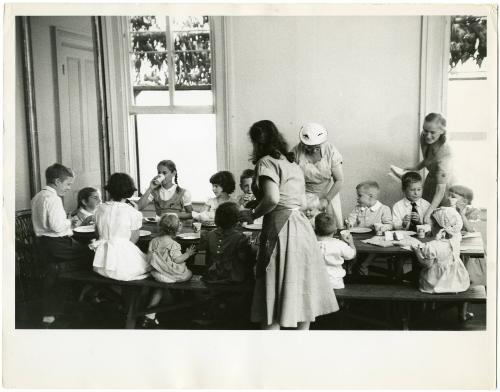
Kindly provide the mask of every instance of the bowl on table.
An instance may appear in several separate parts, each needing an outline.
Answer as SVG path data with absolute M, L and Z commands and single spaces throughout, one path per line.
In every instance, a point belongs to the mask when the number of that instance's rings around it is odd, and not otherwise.
M 360 227 L 353 227 L 349 229 L 350 233 L 357 234 L 364 234 L 372 232 L 372 229 L 368 228 Z
M 95 231 L 95 225 L 88 225 L 84 226 L 79 226 L 74 228 L 73 231 L 77 233 L 94 233 Z

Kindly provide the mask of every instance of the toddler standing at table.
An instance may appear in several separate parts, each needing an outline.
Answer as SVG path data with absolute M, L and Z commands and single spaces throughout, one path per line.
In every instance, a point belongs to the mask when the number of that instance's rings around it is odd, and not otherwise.
M 409 239 L 412 243 L 411 247 L 422 267 L 419 280 L 420 291 L 428 293 L 454 293 L 466 291 L 469 288 L 470 282 L 468 273 L 460 257 L 460 248 L 462 221 L 458 212 L 454 208 L 442 207 L 435 210 L 431 216 L 432 234 L 435 239 L 429 242 L 423 243 L 414 238 Z
M 383 231 L 391 230 L 393 226 L 390 208 L 378 201 L 379 187 L 378 183 L 374 181 L 364 181 L 356 186 L 358 204 L 355 208 L 349 215 L 345 222 L 348 229 L 355 227 L 369 228 L 373 229 L 375 223 L 383 223 Z M 368 255 L 365 257 L 359 258 L 353 267 L 353 272 L 362 275 L 368 275 L 368 268 L 374 259 L 374 255 Z
M 356 255 L 356 250 L 352 236 L 346 231 L 341 232 L 342 240 L 331 237 L 336 230 L 335 220 L 332 216 L 326 213 L 320 213 L 315 218 L 315 231 L 320 249 L 327 269 L 331 284 L 334 289 L 341 289 L 345 288 L 343 279 L 346 273 L 342 266 L 345 260 L 352 260 Z
M 191 279 L 193 273 L 186 267 L 186 260 L 196 253 L 195 245 L 191 245 L 182 255 L 180 244 L 173 239 L 176 235 L 181 225 L 179 218 L 175 213 L 166 213 L 162 215 L 158 224 L 160 235 L 152 240 L 149 245 L 147 259 L 152 268 L 151 275 L 158 281 L 166 283 L 182 282 Z M 157 328 L 159 324 L 155 313 L 145 314 L 145 316 L 142 321 L 142 328 Z M 155 289 L 148 307 L 153 307 L 159 304 L 163 296 L 163 289 Z

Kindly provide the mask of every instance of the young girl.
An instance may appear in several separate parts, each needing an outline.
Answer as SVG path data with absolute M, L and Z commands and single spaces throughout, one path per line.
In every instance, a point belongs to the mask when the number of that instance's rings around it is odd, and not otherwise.
M 454 208 L 442 207 L 435 210 L 431 215 L 432 233 L 435 239 L 424 244 L 413 238 L 411 247 L 422 267 L 419 280 L 420 286 L 420 291 L 428 293 L 454 293 L 466 291 L 469 288 L 470 282 L 468 273 L 460 257 L 460 248 L 462 221 L 458 212 Z
M 142 214 L 124 201 L 131 196 L 136 190 L 133 179 L 126 173 L 114 173 L 110 178 L 105 188 L 112 199 L 98 206 L 96 212 L 96 228 L 100 238 L 90 244 L 91 248 L 95 250 L 95 255 L 93 265 L 95 272 L 109 278 L 125 281 L 136 280 L 146 278 L 149 274 L 150 267 L 146 260 L 146 257 L 135 244 L 139 238 L 139 230 L 142 225 Z
M 71 215 L 72 216 L 71 220 L 73 228 L 81 226 L 89 225 L 95 223 L 95 211 L 97 207 L 101 202 L 101 197 L 100 192 L 96 188 L 90 187 L 86 187 L 81 189 L 78 193 L 77 198 L 78 203 L 77 208 Z
M 343 277 L 347 274 L 342 265 L 345 260 L 352 260 L 356 255 L 356 249 L 352 237 L 348 231 L 342 233 L 342 240 L 331 237 L 336 230 L 336 226 L 334 217 L 326 213 L 320 213 L 315 218 L 315 231 L 320 249 L 325 263 L 332 287 L 335 289 L 344 289 Z
M 193 212 L 193 218 L 202 221 L 214 221 L 215 216 L 215 212 L 220 204 L 230 201 L 234 201 L 230 195 L 234 192 L 236 183 L 233 174 L 228 171 L 219 171 L 210 178 L 210 182 L 212 185 L 212 190 L 215 196 L 216 197 L 208 199 L 201 213 Z
M 169 212 L 176 213 L 182 219 L 187 219 L 191 218 L 191 213 L 193 209 L 191 202 L 191 194 L 187 189 L 181 188 L 178 184 L 178 174 L 176 166 L 174 162 L 170 160 L 161 160 L 157 166 L 157 171 L 158 175 L 151 180 L 149 187 L 137 203 L 137 209 L 142 210 L 152 202 L 154 205 L 156 214 L 159 218 L 163 214 Z
M 178 216 L 174 213 L 167 213 L 162 215 L 158 224 L 160 236 L 156 237 L 150 242 L 148 252 L 147 258 L 152 268 L 151 274 L 156 280 L 166 283 L 180 282 L 189 280 L 192 276 L 192 272 L 188 269 L 185 262 L 190 257 L 196 253 L 194 244 L 188 248 L 184 254 L 182 254 L 180 244 L 173 239 L 177 233 L 181 224 Z M 142 328 L 156 328 L 159 324 L 155 313 L 150 313 L 145 316 L 142 322 Z M 154 292 L 148 307 L 153 307 L 159 304 L 163 296 L 163 289 L 156 289 Z
M 203 279 L 207 281 L 224 283 L 227 282 L 240 282 L 252 280 L 253 276 L 252 268 L 255 262 L 255 253 L 252 248 L 247 237 L 240 231 L 235 229 L 239 219 L 239 206 L 233 202 L 227 202 L 220 205 L 215 212 L 215 222 L 217 229 L 210 232 L 201 240 L 198 249 L 202 250 L 206 250 L 206 263 L 209 268 Z

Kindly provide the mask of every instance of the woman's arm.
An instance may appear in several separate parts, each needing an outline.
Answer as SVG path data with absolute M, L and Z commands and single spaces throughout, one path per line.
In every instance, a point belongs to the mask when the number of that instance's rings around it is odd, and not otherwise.
M 408 167 L 403 170 L 412 171 L 419 171 L 425 168 L 425 162 L 426 161 L 422 160 L 413 167 Z
M 435 193 L 431 203 L 423 217 L 423 223 L 428 225 L 431 221 L 430 217 L 431 217 L 432 212 L 439 206 L 443 199 L 445 194 L 446 188 L 446 184 L 437 184 Z
M 332 177 L 334 181 L 334 184 L 325 196 L 329 203 L 331 202 L 334 197 L 338 194 L 341 189 L 343 185 L 344 177 L 343 172 L 342 165 L 339 165 L 332 169 Z

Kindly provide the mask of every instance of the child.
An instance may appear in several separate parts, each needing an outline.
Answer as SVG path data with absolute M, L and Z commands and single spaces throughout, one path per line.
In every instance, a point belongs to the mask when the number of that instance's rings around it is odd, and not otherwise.
M 347 229 L 354 227 L 373 228 L 375 223 L 382 223 L 384 226 L 384 230 L 391 230 L 393 226 L 390 208 L 384 205 L 378 201 L 379 187 L 378 183 L 374 181 L 365 181 L 356 186 L 358 204 L 352 212 L 351 212 L 346 220 Z
M 83 268 L 90 265 L 92 258 L 92 254 L 88 248 L 72 239 L 71 221 L 69 220 L 63 206 L 62 197 L 70 190 L 74 180 L 74 174 L 72 170 L 60 164 L 56 163 L 47 168 L 45 174 L 47 184 L 32 200 L 32 221 L 35 234 L 38 238 L 41 253 L 47 264 L 47 270 L 45 274 L 43 285 L 44 296 L 43 311 L 43 322 L 46 327 L 54 326 L 55 315 L 58 299 L 58 295 L 56 283 L 59 272 Z
M 186 260 L 196 253 L 194 244 L 188 248 L 184 254 L 182 254 L 180 244 L 173 239 L 176 235 L 181 225 L 179 218 L 175 213 L 167 213 L 162 215 L 158 224 L 160 236 L 156 237 L 150 242 L 148 252 L 147 259 L 152 268 L 151 274 L 156 280 L 166 283 L 180 282 L 189 280 L 192 276 L 192 272 L 186 267 Z M 155 313 L 149 313 L 143 319 L 142 324 L 142 328 L 156 328 L 159 324 Z M 163 296 L 163 289 L 156 289 L 148 306 L 153 307 L 159 304 Z
M 235 180 L 233 174 L 228 171 L 219 171 L 210 178 L 210 182 L 212 185 L 212 189 L 215 196 L 216 197 L 208 199 L 201 213 L 193 212 L 192 214 L 193 218 L 203 221 L 214 221 L 215 216 L 215 212 L 219 205 L 225 202 L 234 201 L 230 195 L 235 191 Z
M 96 211 L 96 228 L 100 239 L 92 242 L 90 247 L 96 251 L 93 264 L 94 271 L 103 276 L 118 280 L 127 281 L 143 279 L 149 275 L 150 266 L 141 250 L 135 245 L 139 238 L 139 230 L 142 225 L 142 214 L 125 202 L 136 190 L 133 179 L 126 173 L 114 173 L 110 178 L 105 188 L 110 196 L 111 200 L 99 205 Z
M 95 211 L 97 207 L 101 202 L 100 192 L 96 189 L 92 187 L 82 188 L 78 193 L 77 198 L 78 203 L 77 208 L 72 214 L 71 223 L 72 221 L 72 228 L 76 227 L 88 225 L 95 223 Z
M 429 242 L 423 243 L 414 238 L 411 239 L 412 244 L 411 246 L 416 255 L 417 259 L 422 266 L 419 279 L 420 291 L 428 293 L 454 293 L 466 291 L 470 286 L 469 276 L 465 267 L 460 258 L 460 248 L 462 221 L 458 212 L 454 208 L 442 207 L 435 210 L 431 216 L 432 233 L 435 239 Z
M 430 206 L 429 202 L 422 198 L 422 178 L 418 172 L 407 172 L 401 178 L 403 194 L 404 192 L 405 197 L 394 204 L 392 214 L 394 229 L 416 231 L 416 225 L 423 224 L 423 217 Z
M 332 285 L 333 289 L 344 289 L 344 283 L 343 278 L 347 272 L 341 267 L 345 260 L 352 260 L 356 255 L 356 250 L 352 236 L 348 232 L 342 236 L 343 241 L 332 237 L 336 229 L 335 219 L 330 215 L 326 213 L 319 213 L 315 218 L 315 231 L 317 236 L 318 244 L 322 253 Z
M 475 223 L 479 222 L 480 210 L 471 206 L 473 198 L 473 191 L 467 187 L 459 185 L 454 185 L 449 188 L 448 200 L 451 206 L 456 208 L 462 219 L 464 228 L 466 232 L 476 232 Z M 468 256 L 464 256 L 463 261 L 469 274 L 471 287 L 477 290 L 484 292 L 486 287 L 486 263 L 484 258 L 471 258 Z M 461 310 L 461 319 L 464 321 L 474 318 L 474 314 L 468 311 L 468 304 L 464 303 Z
M 242 190 L 243 194 L 239 196 L 237 201 L 240 208 L 245 208 L 247 203 L 256 199 L 252 191 L 252 184 L 254 175 L 254 171 L 251 169 L 245 169 L 242 173 L 240 177 L 240 189 Z
M 227 202 L 220 205 L 215 212 L 215 222 L 217 229 L 207 233 L 206 237 L 203 237 L 198 248 L 201 250 L 206 250 L 206 263 L 208 267 L 204 280 L 212 282 L 241 282 L 248 281 L 253 279 L 253 267 L 255 260 L 255 253 L 252 248 L 247 237 L 241 232 L 235 229 L 239 219 L 239 208 L 237 204 L 233 202 Z
M 305 214 L 311 223 L 312 226 L 315 227 L 315 218 L 320 212 L 320 201 L 318 195 L 310 193 L 306 193 L 306 207 Z
M 392 221 L 392 215 L 389 207 L 383 204 L 378 201 L 379 187 L 378 183 L 374 181 L 365 181 L 356 186 L 358 204 L 350 214 L 346 220 L 347 229 L 354 227 L 368 228 L 373 229 L 375 223 L 383 223 L 382 230 L 391 230 L 393 226 Z M 359 257 L 353 268 L 353 272 L 360 275 L 368 275 L 368 268 L 374 259 L 374 255 L 369 255 L 364 257 Z
M 454 185 L 449 188 L 448 198 L 451 207 L 455 207 L 458 212 L 459 212 L 463 222 L 463 228 L 468 232 L 476 232 L 474 225 L 475 222 L 479 222 L 480 210 L 471 206 L 471 203 L 473 199 L 473 191 L 469 188 L 464 186 L 458 185 Z

